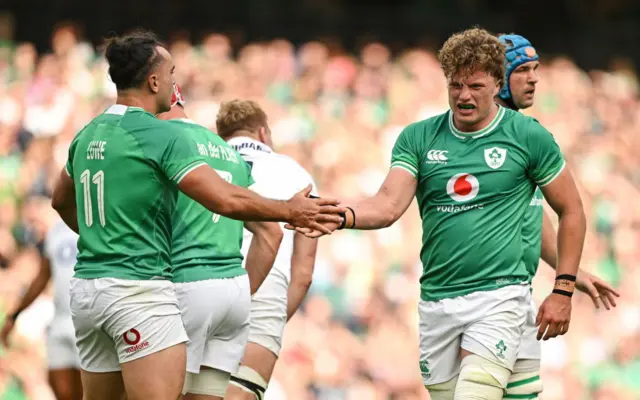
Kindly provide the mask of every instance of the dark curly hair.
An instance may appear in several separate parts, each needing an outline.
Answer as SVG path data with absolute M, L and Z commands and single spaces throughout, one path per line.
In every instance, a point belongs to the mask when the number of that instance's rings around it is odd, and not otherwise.
M 438 53 L 438 57 L 443 71 L 447 79 L 451 79 L 455 75 L 462 73 L 470 75 L 477 71 L 483 71 L 495 78 L 498 84 L 501 88 L 505 78 L 505 55 L 506 47 L 502 44 L 498 38 L 487 31 L 476 27 L 452 35 L 444 44 Z
M 140 87 L 154 67 L 160 62 L 161 58 L 158 53 L 157 48 L 164 46 L 153 32 L 142 30 L 137 30 L 129 34 L 122 36 L 118 36 L 108 39 L 105 52 L 105 56 L 109 65 L 109 74 L 117 89 L 122 90 Z

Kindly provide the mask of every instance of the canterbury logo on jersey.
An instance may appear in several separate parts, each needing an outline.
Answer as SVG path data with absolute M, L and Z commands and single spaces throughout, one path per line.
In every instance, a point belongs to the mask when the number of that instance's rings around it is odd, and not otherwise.
M 448 151 L 442 150 L 429 150 L 427 154 L 427 159 L 428 159 L 427 163 L 431 164 L 438 163 L 447 163 L 445 162 L 449 160 L 448 159 L 447 155 Z

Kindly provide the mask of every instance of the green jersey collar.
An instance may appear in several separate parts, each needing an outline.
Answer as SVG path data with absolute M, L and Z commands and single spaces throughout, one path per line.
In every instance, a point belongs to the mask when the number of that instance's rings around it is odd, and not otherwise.
M 475 139 L 480 137 L 485 136 L 492 132 L 499 124 L 505 113 L 504 107 L 498 105 L 498 111 L 496 115 L 489 125 L 484 128 L 474 132 L 463 132 L 458 129 L 454 126 L 453 117 L 453 112 L 451 109 L 449 112 L 449 116 L 448 120 L 450 129 L 452 134 L 458 138 L 462 139 L 471 138 Z

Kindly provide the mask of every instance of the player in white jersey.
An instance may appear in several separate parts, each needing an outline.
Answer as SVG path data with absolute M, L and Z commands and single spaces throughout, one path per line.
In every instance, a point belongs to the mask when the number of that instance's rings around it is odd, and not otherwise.
M 82 388 L 80 376 L 80 366 L 74 328 L 69 309 L 69 282 L 73 275 L 73 268 L 76 262 L 78 236 L 60 220 L 49 229 L 44 242 L 43 255 L 39 272 L 31 283 L 16 310 L 7 320 L 2 332 L 2 339 L 5 344 L 8 337 L 14 326 L 17 316 L 37 299 L 47 286 L 51 279 L 54 283 L 54 317 L 48 329 L 47 336 L 47 351 L 49 375 L 49 381 L 57 400 L 82 400 Z
M 233 374 L 224 400 L 262 400 L 281 349 L 283 332 L 286 323 L 297 310 L 306 294 L 311 282 L 318 240 L 308 238 L 292 231 L 284 230 L 284 235 L 273 267 L 267 276 L 250 277 L 253 285 L 258 285 L 259 289 L 252 298 L 249 340 L 241 366 L 237 374 Z M 222 105 L 217 119 L 218 134 L 237 150 L 252 167 L 252 175 L 255 182 L 251 189 L 264 197 L 276 199 L 286 199 L 311 183 L 315 189 L 312 177 L 295 161 L 289 157 L 275 153 L 272 149 L 271 134 L 264 111 L 253 101 L 235 100 Z M 245 228 L 243 243 L 243 255 L 247 253 L 252 234 Z

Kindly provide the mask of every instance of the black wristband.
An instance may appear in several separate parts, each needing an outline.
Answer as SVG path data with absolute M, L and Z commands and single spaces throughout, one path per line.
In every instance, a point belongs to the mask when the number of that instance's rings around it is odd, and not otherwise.
M 567 274 L 563 274 L 558 276 L 555 278 L 556 282 L 558 280 L 566 280 L 574 282 L 576 282 L 576 276 L 574 275 Z
M 341 230 L 345 228 L 346 224 L 346 213 L 343 212 L 339 213 L 339 214 L 342 219 L 342 221 L 340 225 L 338 226 L 337 230 Z
M 345 207 L 348 209 L 352 212 L 353 219 L 353 223 L 350 229 L 355 229 L 356 225 L 356 216 L 354 210 L 350 207 Z
M 563 295 L 571 298 L 573 296 L 573 292 L 571 292 L 559 289 L 553 289 L 552 293 Z

